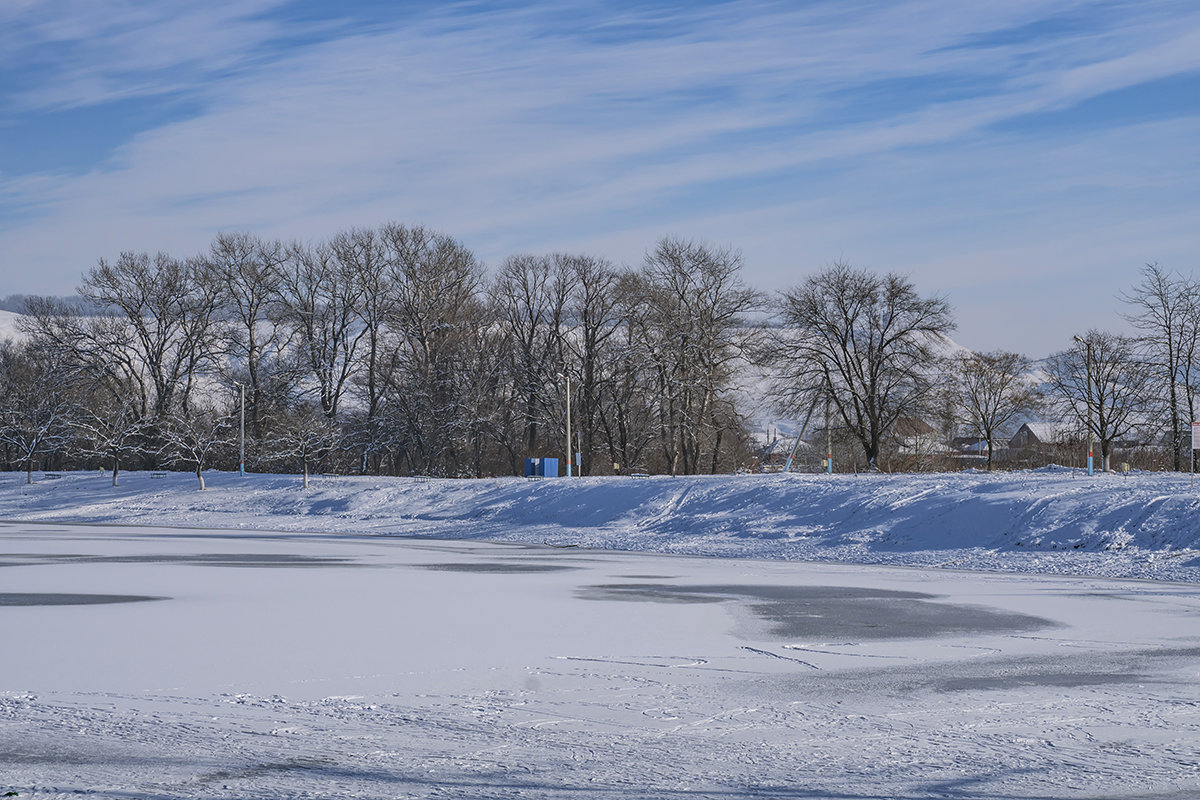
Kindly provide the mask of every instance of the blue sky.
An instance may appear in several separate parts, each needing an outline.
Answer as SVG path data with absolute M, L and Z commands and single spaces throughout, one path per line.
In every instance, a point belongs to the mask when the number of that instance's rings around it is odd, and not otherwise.
M 129 249 L 195 254 L 223 229 L 305 241 L 391 220 L 428 225 L 459 237 L 489 264 L 515 252 L 584 251 L 633 265 L 662 234 L 700 238 L 742 250 L 747 281 L 770 291 L 792 285 L 834 260 L 909 274 L 922 291 L 945 293 L 956 308 L 963 345 L 1046 355 L 1089 327 L 1121 328 L 1116 292 L 1129 286 L 1147 260 L 1188 273 L 1200 264 L 1200 7 L 1193 2 L 1081 2 L 1046 0 L 964 3 L 958 0 L 690 3 L 351 2 L 71 0 L 8 0 L 0 11 L 0 292 L 69 293 L 95 260 Z

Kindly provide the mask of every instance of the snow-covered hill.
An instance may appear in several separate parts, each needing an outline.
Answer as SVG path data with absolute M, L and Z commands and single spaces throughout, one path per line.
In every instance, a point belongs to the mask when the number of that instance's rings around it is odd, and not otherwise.
M 527 480 L 519 479 L 456 480 L 322 476 L 305 492 L 296 476 L 208 474 L 209 490 L 199 492 L 194 475 L 123 473 L 119 489 L 98 473 L 70 473 L 26 487 L 17 473 L 0 477 L 0 518 L 11 519 L 312 531 L 476 539 L 753 558 L 818 560 L 1200 581 L 1200 491 L 1187 475 L 1140 473 L 1087 477 L 1065 469 L 1032 472 L 893 475 L 773 475 Z
M 7 339 L 18 340 L 24 336 L 18 329 L 18 320 L 22 319 L 22 315 L 8 311 L 0 310 L 0 341 Z

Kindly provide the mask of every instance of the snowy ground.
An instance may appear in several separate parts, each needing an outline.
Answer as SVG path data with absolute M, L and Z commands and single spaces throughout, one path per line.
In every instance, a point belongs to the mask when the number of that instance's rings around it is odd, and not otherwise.
M 120 488 L 111 487 L 111 475 L 70 473 L 26 487 L 23 474 L 0 474 L 0 519 L 8 519 L 336 532 L 581 545 L 594 548 L 794 560 L 812 560 L 1191 581 L 1200 581 L 1200 488 L 1189 475 L 1142 473 L 1088 477 L 1065 469 L 1040 472 L 894 475 L 768 475 L 632 478 L 445 480 L 319 476 L 305 492 L 298 477 L 208 472 L 208 491 L 198 492 L 196 478 L 183 473 L 122 473 Z
M 129 474 L 116 489 L 100 474 L 45 476 L 28 488 L 14 474 L 0 479 L 0 712 L 0 795 L 54 799 L 84 793 L 116 798 L 446 797 L 451 798 L 1192 798 L 1200 796 L 1200 503 L 1187 475 L 1081 476 L 1055 471 L 1009 475 L 797 476 L 462 481 L 326 477 L 304 493 L 295 477 L 212 474 L 205 493 L 186 475 Z
M 1194 798 L 1200 791 L 1200 588 L 1193 584 L 645 554 L 468 541 L 48 524 L 0 524 L 0 641 L 5 642 L 0 697 L 0 791 L 41 799 L 87 793 L 113 798 L 449 797 L 606 798 Z

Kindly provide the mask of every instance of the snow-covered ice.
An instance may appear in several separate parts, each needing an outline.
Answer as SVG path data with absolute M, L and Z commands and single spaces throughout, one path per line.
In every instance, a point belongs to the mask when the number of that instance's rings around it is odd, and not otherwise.
M 5 524 L 0 601 L 0 641 L 6 642 L 0 708 L 0 789 L 28 797 L 65 797 L 82 791 L 108 797 L 1145 797 L 1190 797 L 1200 790 L 1200 588 L 1185 584 L 687 557 L 468 542 L 143 528 Z
M 70 475 L 22 489 L 12 475 L 0 488 L 0 516 L 39 521 L 0 523 L 0 791 L 24 797 L 210 798 L 341 797 L 722 798 L 1188 798 L 1200 796 L 1200 583 L 1109 578 L 1108 574 L 1194 571 L 1190 484 L 1175 476 L 1105 477 L 1091 484 L 1065 475 L 875 477 L 821 482 L 819 476 L 480 482 L 328 478 L 304 494 L 289 477 L 215 475 L 203 494 L 182 476 L 131 474 L 116 491 L 97 475 Z M 904 562 L 907 566 L 795 561 L 808 555 Z M 1006 573 L 931 568 L 923 563 L 995 565 Z M 732 558 L 602 549 L 598 546 L 748 556 Z

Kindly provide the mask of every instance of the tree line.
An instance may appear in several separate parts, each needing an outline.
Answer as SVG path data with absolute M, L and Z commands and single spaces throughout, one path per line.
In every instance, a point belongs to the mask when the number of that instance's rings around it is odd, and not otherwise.
M 1127 296 L 1138 338 L 1092 331 L 1045 362 L 1046 382 L 1030 381 L 1030 360 L 1016 353 L 950 353 L 953 313 L 945 297 L 921 295 L 906 276 L 878 274 L 837 263 L 770 297 L 743 282 L 741 253 L 727 247 L 664 236 L 634 267 L 619 267 L 594 255 L 511 255 L 490 271 L 459 240 L 430 229 L 394 224 L 345 231 L 316 243 L 286 243 L 243 233 L 219 233 L 206 252 L 187 259 L 130 250 L 85 272 L 75 299 L 23 297 L 22 338 L 0 344 L 0 447 L 9 468 L 108 468 L 115 483 L 122 468 L 189 468 L 202 480 L 205 467 L 236 464 L 243 441 L 247 468 L 259 471 L 328 471 L 399 475 L 474 476 L 521 474 L 527 456 L 564 456 L 567 402 L 571 403 L 571 446 L 585 475 L 642 472 L 693 474 L 755 467 L 761 454 L 746 419 L 747 375 L 757 375 L 783 415 L 809 420 L 853 444 L 863 468 L 877 467 L 903 451 L 902 420 L 941 418 L 945 432 L 978 432 L 989 445 L 1017 421 L 1050 412 L 1089 420 L 1105 454 L 1132 428 L 1162 418 L 1165 401 L 1179 467 L 1184 416 L 1190 420 L 1200 315 L 1200 295 L 1192 281 L 1151 266 Z
M 450 236 L 419 227 L 390 224 L 372 229 L 354 229 L 310 245 L 266 240 L 246 233 L 219 234 L 206 253 L 186 259 L 128 251 L 87 271 L 78 290 L 82 303 L 26 298 L 21 340 L 0 347 L 0 381 L 5 382 L 0 430 L 6 462 L 32 470 L 35 460 L 67 466 L 187 466 L 197 471 L 232 458 L 244 391 L 246 460 L 251 469 L 468 476 L 521 473 L 526 456 L 563 455 L 567 383 L 570 378 L 574 442 L 584 474 L 641 471 L 686 473 L 731 470 L 750 456 L 744 425 L 728 395 L 740 360 L 748 357 L 755 333 L 743 321 L 762 301 L 741 279 L 741 255 L 730 249 L 667 237 L 658 242 L 637 268 L 619 268 L 598 257 L 562 254 L 510 256 L 489 275 L 472 251 Z
M 970 450 L 989 469 L 1021 423 L 1046 420 L 1056 430 L 1049 459 L 1083 451 L 1085 440 L 1098 445 L 1098 468 L 1111 470 L 1116 452 L 1139 455 L 1142 467 L 1190 469 L 1191 421 L 1196 419 L 1195 395 L 1200 385 L 1200 282 L 1152 263 L 1144 266 L 1135 285 L 1119 294 L 1132 335 L 1093 328 L 1074 336 L 1069 346 L 1036 363 L 1024 354 L 1000 350 L 984 352 L 954 351 L 947 337 L 955 328 L 949 304 L 939 296 L 920 296 L 904 276 L 875 274 L 838 263 L 779 295 L 777 317 L 787 332 L 769 359 L 780 379 L 776 389 L 793 413 L 825 403 L 825 424 L 854 446 L 850 458 L 861 457 L 867 467 L 878 466 L 881 456 L 902 467 L 963 465 L 962 452 L 944 444 L 971 439 Z M 917 418 L 933 423 L 934 437 L 903 433 L 904 421 Z

